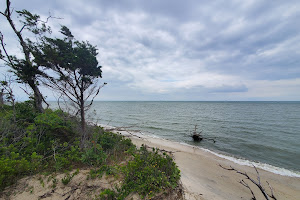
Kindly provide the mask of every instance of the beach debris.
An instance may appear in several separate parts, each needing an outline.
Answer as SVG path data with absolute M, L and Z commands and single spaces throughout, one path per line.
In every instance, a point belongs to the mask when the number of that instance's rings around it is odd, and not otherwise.
M 198 132 L 197 131 L 197 125 L 195 125 L 195 128 L 193 132 L 192 133 L 192 137 L 194 141 L 199 142 L 204 139 L 203 138 L 201 135 L 202 131 Z
M 202 131 L 198 132 L 197 131 L 197 125 L 195 125 L 195 128 L 191 135 L 191 136 L 195 142 L 199 142 L 205 139 L 206 140 L 210 140 L 214 142 L 214 143 L 216 142 L 214 138 L 206 137 L 204 137 L 201 135 Z
M 268 194 L 265 189 L 261 184 L 261 181 L 259 173 L 257 169 L 253 164 L 253 166 L 256 172 L 257 176 L 257 181 L 253 179 L 245 172 L 243 172 L 239 171 L 231 166 L 230 167 L 230 168 L 223 167 L 220 163 L 219 165 L 220 167 L 226 170 L 230 171 L 234 171 L 237 173 L 242 175 L 246 177 L 246 179 L 250 180 L 253 184 L 257 186 L 265 198 L 266 200 L 270 200 L 270 198 L 274 200 L 277 200 L 273 192 L 273 188 L 271 186 L 268 181 L 266 181 L 270 189 L 271 193 L 272 194 Z M 256 200 L 258 198 L 256 198 L 254 193 L 250 186 L 242 179 L 239 183 L 245 187 L 249 189 L 253 197 L 252 196 L 252 200 Z

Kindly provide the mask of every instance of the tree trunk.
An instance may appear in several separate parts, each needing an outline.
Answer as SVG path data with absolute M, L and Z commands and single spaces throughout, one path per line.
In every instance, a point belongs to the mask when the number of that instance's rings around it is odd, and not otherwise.
M 32 90 L 33 90 L 34 94 L 34 104 L 35 108 L 39 113 L 43 113 L 44 111 L 42 104 L 43 102 L 43 97 L 39 89 L 35 83 L 33 82 L 35 81 L 29 81 L 29 83 L 28 83 Z
M 84 133 L 85 131 L 85 115 L 84 106 L 84 102 L 82 102 L 80 110 L 81 118 L 81 128 Z
M 3 88 L 0 92 L 0 107 L 2 107 L 4 103 L 4 97 Z
M 81 146 L 82 148 L 85 147 L 86 135 L 86 131 L 85 116 L 85 109 L 84 102 L 85 104 L 83 97 L 83 90 L 81 93 L 80 105 L 80 109 L 81 125 L 82 132 L 81 139 Z

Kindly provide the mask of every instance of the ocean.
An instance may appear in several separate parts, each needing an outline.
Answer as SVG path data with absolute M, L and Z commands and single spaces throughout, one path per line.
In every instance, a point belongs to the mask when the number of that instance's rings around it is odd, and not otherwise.
M 94 103 L 89 112 L 89 119 L 101 124 L 109 125 L 117 127 L 128 127 L 129 130 L 139 130 L 150 136 L 162 138 L 182 143 L 199 147 L 212 152 L 217 155 L 233 161 L 248 165 L 255 163 L 266 170 L 285 175 L 300 177 L 300 102 L 190 102 L 166 102 L 162 101 L 156 102 L 151 101 L 147 102 L 140 101 L 120 102 L 104 102 L 100 101 Z M 214 138 L 216 142 L 209 140 L 204 140 L 200 142 L 194 142 L 190 136 L 190 134 L 193 131 L 195 124 L 204 137 Z

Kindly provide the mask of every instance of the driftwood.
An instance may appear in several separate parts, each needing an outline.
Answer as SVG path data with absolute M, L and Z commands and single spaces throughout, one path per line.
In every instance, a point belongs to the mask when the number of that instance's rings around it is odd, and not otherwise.
M 199 142 L 203 140 L 203 137 L 201 135 L 202 131 L 198 132 L 197 131 L 197 125 L 195 125 L 195 128 L 193 132 L 192 131 L 192 135 L 191 135 L 194 141 Z
M 203 140 L 210 140 L 214 142 L 215 143 L 216 141 L 212 138 L 204 137 L 201 135 L 202 131 L 198 132 L 197 131 L 197 125 L 195 125 L 195 128 L 191 135 L 191 136 L 195 142 L 199 142 Z
M 271 195 L 266 192 L 264 187 L 261 184 L 260 176 L 258 171 L 256 167 L 253 165 L 254 168 L 256 172 L 257 176 L 257 181 L 253 179 L 245 172 L 243 172 L 239 171 L 231 166 L 229 167 L 231 168 L 226 168 L 219 164 L 220 167 L 226 170 L 230 171 L 234 171 L 237 173 L 242 175 L 252 182 L 253 184 L 257 186 L 265 198 L 266 200 L 270 200 L 270 198 L 274 200 L 276 200 L 278 199 L 274 196 L 273 189 L 269 183 L 270 182 L 266 181 L 271 191 Z M 242 179 L 239 183 L 243 185 L 245 187 L 249 189 L 252 195 L 252 200 L 256 200 L 258 198 L 256 198 L 254 193 L 250 186 Z

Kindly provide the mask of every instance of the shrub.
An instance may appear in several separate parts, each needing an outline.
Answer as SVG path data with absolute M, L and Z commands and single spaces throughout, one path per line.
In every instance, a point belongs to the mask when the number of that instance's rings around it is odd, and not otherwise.
M 92 142 L 92 147 L 90 148 L 85 149 L 85 150 L 82 155 L 81 161 L 86 164 L 93 166 L 99 166 L 104 163 L 107 157 L 107 156 L 103 150 L 101 146 L 101 145 L 93 143 Z
M 171 157 L 165 153 L 161 155 L 157 149 L 153 149 L 153 152 L 147 151 L 143 145 L 138 152 L 134 156 L 134 160 L 129 162 L 127 167 L 124 169 L 125 174 L 125 178 L 120 197 L 123 198 L 132 192 L 135 192 L 139 194 L 144 198 L 146 196 L 152 197 L 156 193 L 160 192 L 169 188 L 175 188 L 180 178 L 180 170 L 179 170 Z
M 69 172 L 65 177 L 61 178 L 63 179 L 61 180 L 64 185 L 66 185 L 71 181 L 73 177 L 79 173 L 79 169 L 78 168 L 75 172 L 70 175 Z
M 89 176 L 91 179 L 100 178 L 104 175 L 105 172 L 107 174 L 105 175 L 110 175 L 114 176 L 118 174 L 120 171 L 119 167 L 118 166 L 114 166 L 104 165 L 102 166 L 98 169 L 91 169 L 90 172 Z
M 21 158 L 18 153 L 13 152 L 12 151 L 8 157 L 2 156 L 0 159 L 0 190 L 4 189 L 5 187 L 10 185 L 14 183 L 19 177 L 26 174 L 31 170 L 31 166 L 29 161 L 24 158 Z
M 36 117 L 38 113 L 35 111 L 34 106 L 34 102 L 32 101 L 27 101 L 20 103 L 16 103 L 15 107 L 16 111 L 16 120 L 20 126 L 25 126 L 29 124 L 34 122 L 34 118 Z

